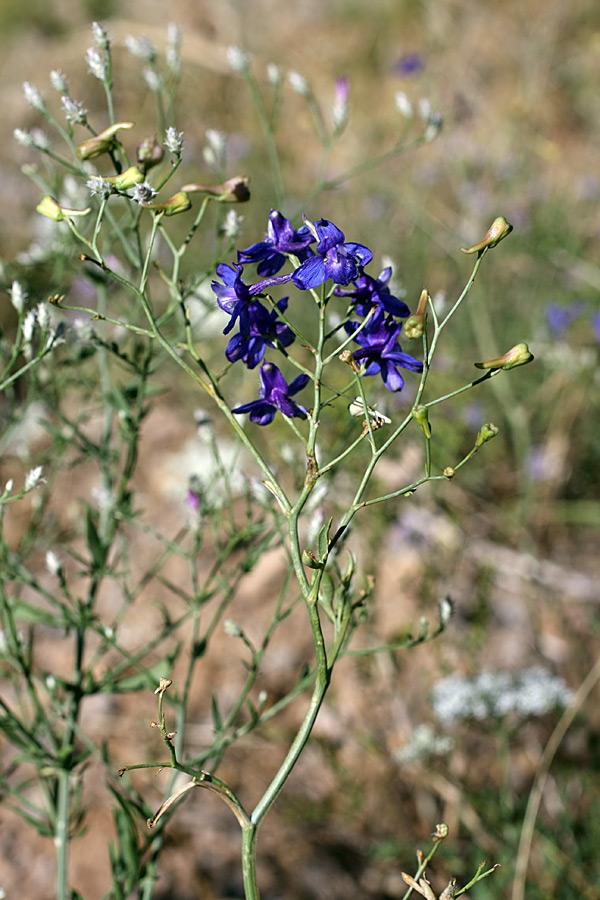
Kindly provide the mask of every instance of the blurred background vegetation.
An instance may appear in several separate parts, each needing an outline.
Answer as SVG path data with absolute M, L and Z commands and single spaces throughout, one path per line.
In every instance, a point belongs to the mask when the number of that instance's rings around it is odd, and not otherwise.
M 308 0 L 295 4 L 272 0 L 172 0 L 168 7 L 153 0 L 6 0 L 0 5 L 1 99 L 5 127 L 0 166 L 4 212 L 0 225 L 1 287 L 20 277 L 43 296 L 61 289 L 69 274 L 17 262 L 40 226 L 32 216 L 39 194 L 19 169 L 34 157 L 12 140 L 12 129 L 40 124 L 23 100 L 21 83 L 28 79 L 48 94 L 48 72 L 58 67 L 69 75 L 72 97 L 83 100 L 92 118 L 103 101 L 83 62 L 91 20 L 102 20 L 115 43 L 117 116 L 154 127 L 154 98 L 140 79 L 140 63 L 124 50 L 125 36 L 144 34 L 163 49 L 168 21 L 182 28 L 184 64 L 176 126 L 185 132 L 184 178 L 202 181 L 205 131 L 212 127 L 228 134 L 229 173 L 250 176 L 252 193 L 240 247 L 261 239 L 274 196 L 265 150 L 246 87 L 227 65 L 225 48 L 235 43 L 248 51 L 260 82 L 269 63 L 304 74 L 325 110 L 332 107 L 336 77 L 350 78 L 350 122 L 330 161 L 330 176 L 391 149 L 406 124 L 393 105 L 399 90 L 416 104 L 425 97 L 445 121 L 438 139 L 318 197 L 304 210 L 310 218 L 326 217 L 376 253 L 372 270 L 387 256 L 413 310 L 423 286 L 440 302 L 455 300 L 471 268 L 459 248 L 479 241 L 496 215 L 506 215 L 515 231 L 487 260 L 457 324 L 442 345 L 435 374 L 445 391 L 473 377 L 473 362 L 495 356 L 527 340 L 537 362 L 500 379 L 432 418 L 440 470 L 467 453 L 482 422 L 493 421 L 502 432 L 453 482 L 378 512 L 361 536 L 377 558 L 378 590 L 372 625 L 386 640 L 417 627 L 419 615 L 434 616 L 436 599 L 448 593 L 457 601 L 456 622 L 438 643 L 411 654 L 342 665 L 327 712 L 312 747 L 266 828 L 265 895 L 336 898 L 400 896 L 399 874 L 439 820 L 450 822 L 452 836 L 436 861 L 435 882 L 466 877 L 484 856 L 503 868 L 475 890 L 481 900 L 509 896 L 526 800 L 559 712 L 533 718 L 489 718 L 444 728 L 431 713 L 431 688 L 442 675 L 521 670 L 539 664 L 576 690 L 597 660 L 599 631 L 600 441 L 598 414 L 600 175 L 600 7 L 591 0 L 506 0 L 502 5 L 458 0 Z M 527 898 L 596 898 L 599 884 L 600 780 L 598 687 L 579 711 L 551 765 L 530 862 Z M 236 895 L 230 873 L 234 836 L 206 798 L 194 799 L 196 813 L 175 818 L 165 896 Z M 297 211 L 315 178 L 319 155 L 306 106 L 287 89 L 280 144 L 289 215 Z M 0 813 L 1 842 L 15 851 L 0 864 L 0 885 L 27 884 L 20 897 L 45 897 L 25 863 L 16 822 Z M 150 444 L 155 474 L 188 437 L 190 414 L 199 398 L 165 373 L 169 403 L 180 415 L 170 445 Z M 233 751 L 230 764 L 242 783 L 272 766 L 265 738 L 286 738 L 286 728 Z M 401 751 L 423 723 L 452 738 L 453 750 L 403 763 Z M 401 456 L 387 460 L 380 478 L 393 486 L 413 464 L 414 447 L 403 445 Z M 92 845 L 84 837 L 74 867 L 85 879 Z M 216 817 L 204 832 L 200 803 Z

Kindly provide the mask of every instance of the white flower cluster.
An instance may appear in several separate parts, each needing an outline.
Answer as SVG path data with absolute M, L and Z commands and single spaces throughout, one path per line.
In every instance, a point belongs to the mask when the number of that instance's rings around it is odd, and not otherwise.
M 423 724 L 416 727 L 408 742 L 394 754 L 396 762 L 403 765 L 434 756 L 440 756 L 448 754 L 454 748 L 454 741 L 451 737 L 437 735 L 431 725 Z
M 540 716 L 558 707 L 565 707 L 572 701 L 572 693 L 562 678 L 555 676 L 540 665 L 523 670 L 515 675 L 505 672 L 485 673 L 471 680 L 461 676 L 452 676 L 437 683 L 433 690 L 433 711 L 438 720 L 447 727 L 468 719 L 482 720 L 489 717 L 497 718 L 511 714 L 522 716 Z

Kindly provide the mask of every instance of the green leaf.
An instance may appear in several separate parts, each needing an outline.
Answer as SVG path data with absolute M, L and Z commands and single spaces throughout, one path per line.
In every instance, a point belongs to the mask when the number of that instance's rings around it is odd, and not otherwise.
M 326 558 L 329 548 L 330 537 L 329 537 L 331 526 L 333 521 L 333 517 L 330 517 L 320 530 L 317 540 L 317 547 L 320 560 L 322 561 Z
M 92 560 L 94 569 L 102 569 L 106 563 L 107 550 L 104 546 L 99 536 L 91 507 L 88 507 L 86 511 L 86 519 L 85 523 L 86 531 L 86 541 Z
M 331 622 L 335 622 L 335 614 L 333 606 L 333 599 L 335 590 L 333 580 L 328 572 L 324 572 L 322 576 L 319 591 L 318 600 L 319 604 Z
M 216 733 L 220 732 L 222 725 L 222 720 L 218 706 L 218 702 L 215 694 L 213 692 L 211 699 L 211 708 L 213 723 L 214 730 Z

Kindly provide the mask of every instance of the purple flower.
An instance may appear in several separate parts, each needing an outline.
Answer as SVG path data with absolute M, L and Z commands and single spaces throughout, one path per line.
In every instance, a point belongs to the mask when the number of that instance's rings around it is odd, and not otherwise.
M 309 376 L 305 374 L 300 375 L 288 385 L 277 367 L 273 364 L 267 362 L 262 365 L 260 372 L 262 386 L 259 390 L 259 399 L 242 405 L 232 410 L 233 413 L 249 413 L 251 421 L 262 426 L 269 424 L 273 421 L 277 410 L 281 411 L 284 415 L 290 418 L 295 417 L 306 418 L 307 410 L 303 407 L 298 405 L 290 398 L 304 387 L 309 380 Z
M 344 291 L 339 288 L 334 289 L 334 296 L 349 298 L 354 303 L 357 314 L 365 317 L 373 307 L 379 307 L 389 314 L 398 318 L 407 318 L 410 314 L 410 310 L 406 304 L 391 294 L 387 285 L 392 273 L 391 267 L 386 267 L 376 279 L 369 275 L 362 273 L 355 280 L 355 287 L 348 291 Z
M 422 371 L 424 364 L 402 351 L 398 341 L 401 326 L 391 318 L 385 318 L 384 311 L 380 308 L 354 339 L 362 348 L 352 353 L 357 362 L 364 360 L 367 365 L 364 374 L 368 376 L 380 374 L 387 389 L 393 392 L 401 390 L 405 381 L 396 369 L 403 368 L 418 372 Z M 350 335 L 355 333 L 360 326 L 358 322 L 350 322 L 345 325 L 346 332 Z
M 584 311 L 585 305 L 581 300 L 565 307 L 554 304 L 548 304 L 545 311 L 547 324 L 553 338 L 558 338 L 562 337 L 569 327 Z
M 265 241 L 254 244 L 245 250 L 238 252 L 238 263 L 252 263 L 259 262 L 257 270 L 258 275 L 274 275 L 279 271 L 286 261 L 288 253 L 295 256 L 302 262 L 312 254 L 308 246 L 316 240 L 307 227 L 303 226 L 295 231 L 288 220 L 279 211 L 271 210 L 268 226 L 268 234 Z
M 591 318 L 591 322 L 594 333 L 594 335 L 596 342 L 600 343 L 600 312 L 594 314 Z
M 421 56 L 415 52 L 401 57 L 398 59 L 393 68 L 396 73 L 401 76 L 411 76 L 418 73 L 424 66 L 424 62 Z
M 239 317 L 240 325 L 240 332 L 245 339 L 251 336 L 253 324 L 260 332 L 260 323 L 268 314 L 256 299 L 264 289 L 273 285 L 286 283 L 291 279 L 291 275 L 277 276 L 265 279 L 253 285 L 246 285 L 242 279 L 243 266 L 237 264 L 229 265 L 221 264 L 217 266 L 216 273 L 223 283 L 213 281 L 211 286 L 217 297 L 217 301 L 220 307 L 232 317 L 224 331 L 224 335 L 230 332 Z
M 314 223 L 306 223 L 318 241 L 316 251 L 317 255 L 305 260 L 293 274 L 292 279 L 295 285 L 302 290 L 314 288 L 331 279 L 335 284 L 346 285 L 356 280 L 360 273 L 361 267 L 368 264 L 372 259 L 372 252 L 364 245 L 345 241 L 345 235 L 333 224 L 324 219 Z
M 241 331 L 232 337 L 227 346 L 225 353 L 228 360 L 233 363 L 241 359 L 250 370 L 254 368 L 262 361 L 267 346 L 273 347 L 275 341 L 285 347 L 289 346 L 294 340 L 294 334 L 288 326 L 278 319 L 278 311 L 282 312 L 287 308 L 288 298 L 284 298 L 276 304 L 276 309 L 269 313 L 257 300 L 246 305 L 246 312 L 249 322 L 249 336 Z

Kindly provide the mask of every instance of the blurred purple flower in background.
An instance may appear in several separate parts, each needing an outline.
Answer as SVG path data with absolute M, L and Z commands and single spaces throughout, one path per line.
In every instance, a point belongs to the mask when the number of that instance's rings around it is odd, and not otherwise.
M 417 53 L 412 53 L 401 56 L 393 65 L 393 72 L 398 75 L 404 77 L 409 77 L 414 75 L 421 71 L 425 65 L 424 58 Z

